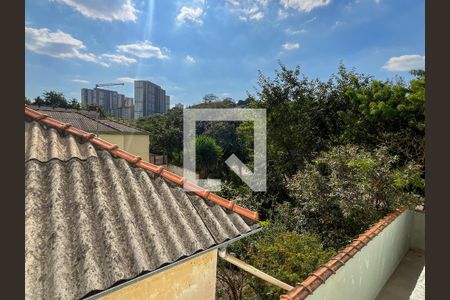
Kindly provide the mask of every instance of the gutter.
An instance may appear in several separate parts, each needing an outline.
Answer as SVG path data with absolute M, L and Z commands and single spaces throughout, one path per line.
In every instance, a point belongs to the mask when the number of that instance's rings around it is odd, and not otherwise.
M 219 248 L 218 253 L 219 257 L 230 263 L 251 274 L 263 280 L 283 289 L 289 291 L 293 289 L 293 287 L 269 275 L 237 258 L 231 255 L 226 252 L 226 248 Z

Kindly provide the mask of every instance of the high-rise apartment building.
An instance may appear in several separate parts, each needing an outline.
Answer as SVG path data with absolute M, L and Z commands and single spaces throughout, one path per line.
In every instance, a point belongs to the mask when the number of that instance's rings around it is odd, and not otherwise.
M 166 95 L 166 91 L 158 85 L 146 80 L 136 80 L 134 83 L 134 104 L 133 102 L 133 98 L 126 97 L 118 92 L 99 88 L 90 89 L 86 88 L 81 89 L 81 104 L 94 104 L 100 106 L 108 114 L 125 119 L 137 119 L 143 116 L 150 116 L 159 113 L 166 113 L 170 108 L 170 96 Z
M 81 104 L 94 104 L 102 107 L 105 112 L 106 113 L 116 117 L 120 117 L 124 119 L 134 119 L 134 113 L 133 98 L 126 97 L 122 94 L 120 94 L 116 91 L 109 90 L 96 88 L 92 89 L 83 88 L 81 91 Z
M 165 101 L 165 107 L 166 113 L 170 108 L 170 96 L 167 96 L 166 94 L 165 98 L 166 96 Z
M 170 106 L 170 97 L 166 95 L 166 91 L 159 86 L 149 81 L 143 80 L 136 80 L 134 83 L 135 109 L 134 118 L 137 119 L 143 116 L 150 116 L 157 113 L 163 113 L 167 112 Z
M 94 93 L 93 89 L 82 88 L 81 91 L 81 103 L 84 104 L 94 104 Z
M 124 98 L 120 104 L 121 105 L 118 110 L 119 110 L 119 116 L 120 118 L 129 120 L 134 119 L 134 109 L 133 98 L 128 97 L 124 97 Z

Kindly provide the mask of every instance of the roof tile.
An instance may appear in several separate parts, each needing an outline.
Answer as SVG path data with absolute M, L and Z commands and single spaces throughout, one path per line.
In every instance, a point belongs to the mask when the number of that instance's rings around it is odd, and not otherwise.
M 25 147 L 25 282 L 26 298 L 39 299 L 71 299 L 78 298 L 107 289 L 121 281 L 126 281 L 227 241 L 253 231 L 259 227 L 257 222 L 222 207 L 193 193 L 187 193 L 180 185 L 158 174 L 159 167 L 138 160 L 135 165 L 125 159 L 136 160 L 136 157 L 119 149 L 111 150 L 111 143 L 101 143 L 94 137 L 82 144 L 78 137 L 85 137 L 87 133 L 78 130 L 73 134 L 65 134 L 75 127 L 59 131 L 50 126 L 60 127 L 59 123 L 47 118 L 37 121 L 42 116 L 25 108 L 25 115 L 32 119 L 26 122 Z M 97 141 L 96 148 L 91 141 Z
M 140 161 L 139 157 L 122 150 L 115 145 L 109 142 L 93 136 L 81 130 L 70 130 L 76 127 L 65 128 L 65 124 L 49 117 L 42 119 L 42 114 L 27 107 L 25 107 L 25 115 L 34 120 L 39 121 L 47 125 L 61 130 L 65 130 L 70 133 L 84 138 L 88 137 L 90 142 L 101 148 L 109 151 L 114 155 L 124 159 L 131 163 L 136 163 Z M 191 183 L 186 183 L 182 177 L 162 168 L 160 174 L 165 178 L 179 185 L 184 185 L 184 188 L 194 192 L 200 196 L 206 196 L 208 200 L 212 201 L 241 215 L 257 221 L 259 217 L 257 212 L 253 212 L 237 205 L 215 194 L 207 192 L 206 190 Z M 143 165 L 152 165 L 148 163 Z M 150 169 L 154 169 L 156 165 L 155 166 Z

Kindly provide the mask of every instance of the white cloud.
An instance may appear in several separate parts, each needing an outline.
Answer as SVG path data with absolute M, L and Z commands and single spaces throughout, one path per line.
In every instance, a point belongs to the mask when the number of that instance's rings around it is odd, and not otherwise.
M 65 4 L 71 7 L 86 17 L 105 21 L 120 21 L 124 22 L 129 21 L 136 21 L 138 12 L 133 3 L 132 0 L 113 0 L 103 1 L 95 0 L 97 1 L 87 0 L 55 0 Z
M 89 62 L 97 63 L 108 68 L 109 65 L 99 60 L 94 54 L 83 52 L 86 48 L 82 41 L 75 38 L 70 35 L 59 30 L 52 32 L 46 28 L 42 28 L 38 29 L 29 27 L 25 27 L 25 45 L 28 50 L 39 54 L 59 58 L 75 58 Z
M 128 57 L 123 55 L 109 54 L 103 54 L 99 56 L 101 59 L 120 64 L 125 65 L 136 63 L 136 59 Z
M 295 30 L 291 28 L 287 28 L 286 30 L 285 28 L 285 33 L 289 35 L 295 35 L 305 33 L 307 32 L 307 30 L 302 28 L 303 29 Z
M 282 4 L 283 5 L 285 9 L 290 8 L 298 10 L 298 11 L 309 12 L 316 8 L 329 5 L 331 1 L 332 0 L 280 0 L 280 4 Z
M 404 55 L 395 57 L 391 57 L 385 64 L 382 68 L 388 71 L 394 72 L 409 71 L 415 69 L 424 69 L 425 67 L 425 56 L 417 55 Z
M 239 19 L 243 21 L 258 21 L 263 19 L 265 15 L 264 12 L 267 6 L 268 0 L 244 0 L 240 1 L 236 0 L 227 0 L 226 3 L 228 8 L 230 12 L 238 16 Z
M 336 21 L 331 27 L 331 29 L 335 29 L 343 25 L 345 23 L 341 21 Z
M 277 14 L 277 18 L 280 20 L 282 20 L 286 19 L 289 15 L 287 11 L 283 9 L 279 9 Z
M 84 84 L 88 84 L 89 82 L 88 80 L 78 79 L 73 79 L 72 82 L 74 82 Z
M 163 53 L 163 51 L 158 47 L 153 45 L 148 41 L 147 40 L 139 43 L 131 44 L 118 45 L 117 47 L 117 51 L 133 55 L 140 58 L 152 58 L 163 59 L 168 58 L 167 54 Z
M 185 57 L 185 60 L 186 62 L 191 64 L 196 62 L 194 58 L 192 56 L 188 55 Z
M 300 47 L 299 43 L 286 43 L 282 45 L 283 49 L 287 50 L 291 50 L 298 49 Z
M 120 82 L 134 83 L 135 79 L 136 81 L 137 79 L 129 77 L 119 77 L 115 79 Z
M 305 20 L 305 24 L 313 22 L 317 20 L 317 17 L 316 16 L 312 18 L 307 20 L 306 22 Z
M 182 24 L 186 22 L 186 20 L 201 25 L 203 24 L 203 20 L 201 18 L 203 14 L 203 8 L 198 7 L 196 8 L 183 6 L 180 11 L 176 18 L 179 24 Z
M 112 63 L 126 65 L 136 63 L 137 60 L 120 54 L 109 54 L 107 53 L 99 55 L 88 53 L 86 47 L 81 40 L 76 39 L 69 34 L 58 30 L 53 32 L 46 28 L 42 28 L 38 29 L 29 27 L 25 27 L 25 41 L 26 49 L 35 53 L 63 59 L 77 59 L 88 62 L 96 63 L 105 67 L 109 67 Z M 159 48 L 155 47 L 154 52 L 157 58 L 161 58 L 165 57 Z M 131 46 L 131 51 L 133 50 Z
M 249 16 L 249 20 L 253 20 L 258 21 L 264 18 L 264 13 L 260 11 L 258 11 L 258 12 L 254 14 Z

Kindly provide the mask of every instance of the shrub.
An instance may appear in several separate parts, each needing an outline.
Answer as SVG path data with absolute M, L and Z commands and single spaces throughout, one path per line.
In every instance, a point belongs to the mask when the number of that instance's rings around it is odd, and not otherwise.
M 281 219 L 289 213 L 290 219 L 289 228 L 301 232 L 311 232 L 319 234 L 326 245 L 338 248 L 346 244 L 359 233 L 365 230 L 370 224 L 375 222 L 389 212 L 403 205 L 415 205 L 422 203 L 423 199 L 413 191 L 423 188 L 423 180 L 420 176 L 420 168 L 412 163 L 400 168 L 396 168 L 397 157 L 389 155 L 387 148 L 379 148 L 372 152 L 366 151 L 355 146 L 348 145 L 336 147 L 320 155 L 302 171 L 298 173 L 289 180 L 287 186 L 294 203 L 288 204 L 280 208 Z
M 322 264 L 335 254 L 335 250 L 330 248 L 325 250 L 320 240 L 320 236 L 313 234 L 300 234 L 293 232 L 286 231 L 280 223 L 274 224 L 267 222 L 260 222 L 264 228 L 263 231 L 249 238 L 242 242 L 237 242 L 230 246 L 228 251 L 251 265 L 276 278 L 284 282 L 293 286 L 307 278 L 309 273 L 314 271 Z M 279 296 L 285 291 L 252 275 L 247 274 L 243 271 L 241 271 L 230 264 L 221 262 L 219 264 L 218 277 L 222 282 L 222 286 L 226 286 L 226 292 L 230 295 L 230 291 L 236 291 L 231 294 L 240 295 L 237 297 L 231 296 L 230 299 L 279 299 Z M 227 282 L 223 282 L 225 276 Z

